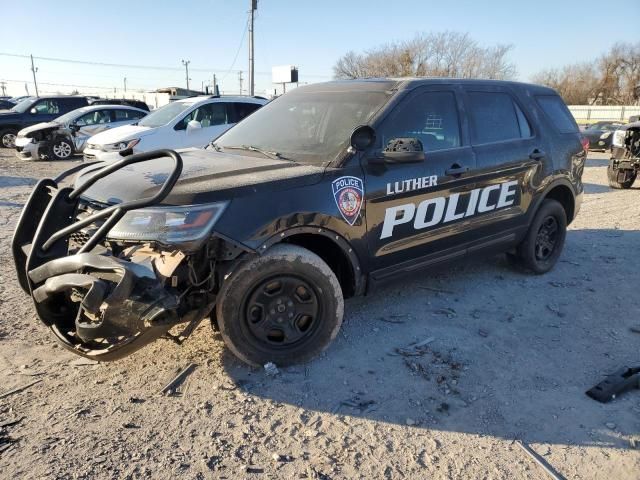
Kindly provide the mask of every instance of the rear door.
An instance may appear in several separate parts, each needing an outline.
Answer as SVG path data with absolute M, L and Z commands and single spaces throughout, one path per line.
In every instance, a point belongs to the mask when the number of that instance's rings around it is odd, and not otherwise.
M 460 112 L 461 103 L 460 90 L 455 86 L 439 85 L 431 87 L 419 87 L 407 95 L 382 122 L 377 131 L 379 149 L 369 153 L 364 160 L 366 211 L 368 242 L 372 258 L 372 270 L 378 270 L 373 276 L 380 280 L 398 270 L 408 270 L 429 263 L 438 251 L 448 250 L 455 256 L 466 209 L 467 196 L 474 185 L 475 158 L 466 133 L 466 124 Z M 417 139 L 424 150 L 424 160 L 416 163 L 379 164 L 373 157 L 383 155 L 381 151 L 396 143 L 398 139 Z
M 526 213 L 532 201 L 532 193 L 545 176 L 549 164 L 545 146 L 531 119 L 514 93 L 506 86 L 484 86 L 466 85 L 463 87 L 465 108 L 469 122 L 470 138 L 476 160 L 476 178 L 486 201 L 469 226 L 474 234 L 465 240 L 473 242 L 475 238 L 486 239 L 494 239 L 497 243 L 512 242 L 526 225 Z

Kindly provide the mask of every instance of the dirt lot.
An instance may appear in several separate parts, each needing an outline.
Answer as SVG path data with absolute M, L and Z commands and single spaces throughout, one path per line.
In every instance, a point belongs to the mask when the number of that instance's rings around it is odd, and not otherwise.
M 561 262 L 552 273 L 536 278 L 511 271 L 502 257 L 484 259 L 410 279 L 367 297 L 347 301 L 343 331 L 325 355 L 308 365 L 284 370 L 274 377 L 240 364 L 225 350 L 220 338 L 204 323 L 181 348 L 164 339 L 117 363 L 91 365 L 56 346 L 45 328 L 37 321 L 30 301 L 17 287 L 9 247 L 10 237 L 21 208 L 37 178 L 59 172 L 73 163 L 20 162 L 4 150 L 0 155 L 0 393 L 39 379 L 40 383 L 0 400 L 0 423 L 20 419 L 20 423 L 0 428 L 0 434 L 17 441 L 0 454 L 2 478 L 401 478 L 544 479 L 546 474 L 519 449 L 513 439 L 524 439 L 565 477 L 573 479 L 640 479 L 640 391 L 629 392 L 608 405 L 598 404 L 583 392 L 618 367 L 640 365 L 640 335 L 629 328 L 640 323 L 640 185 L 629 191 L 611 191 L 606 185 L 606 156 L 592 153 L 585 174 L 587 194 L 580 214 L 571 227 Z M 160 389 L 191 361 L 198 366 L 174 397 L 159 395 Z M 395 349 L 433 338 L 416 356 L 397 355 Z

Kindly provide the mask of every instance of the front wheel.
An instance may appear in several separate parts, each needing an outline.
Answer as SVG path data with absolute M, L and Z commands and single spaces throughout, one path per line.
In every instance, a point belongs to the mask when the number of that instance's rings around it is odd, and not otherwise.
M 508 253 L 508 258 L 511 263 L 524 268 L 538 274 L 546 273 L 554 267 L 560 257 L 566 237 L 567 220 L 564 208 L 558 201 L 551 199 L 546 199 L 539 208 L 523 241 L 518 245 L 515 255 Z
M 614 167 L 614 162 L 610 161 L 607 171 L 608 182 L 610 187 L 617 189 L 629 189 L 633 184 L 636 178 L 637 174 L 636 170 L 621 170 Z
M 49 158 L 53 160 L 66 160 L 70 158 L 73 154 L 74 149 L 72 143 L 68 140 L 64 138 L 58 138 L 53 140 L 51 145 L 49 149 Z
M 241 360 L 251 365 L 258 366 L 271 362 L 284 366 L 308 361 L 327 348 L 336 336 L 342 323 L 344 306 L 342 290 L 334 273 L 321 258 L 309 250 L 293 245 L 280 244 L 273 247 L 261 256 L 252 256 L 240 262 L 223 284 L 218 296 L 216 315 L 221 335 L 229 349 Z
M 0 145 L 5 148 L 15 148 L 15 142 L 17 134 L 17 131 L 12 129 L 9 129 L 0 131 Z

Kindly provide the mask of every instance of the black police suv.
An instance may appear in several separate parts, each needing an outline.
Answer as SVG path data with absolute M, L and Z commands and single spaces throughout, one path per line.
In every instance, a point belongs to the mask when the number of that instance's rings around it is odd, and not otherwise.
M 583 192 L 582 176 L 586 153 L 578 127 L 560 97 L 550 88 L 510 82 L 433 79 L 379 79 L 356 81 L 340 81 L 301 87 L 271 102 L 216 139 L 206 150 L 156 151 L 129 156 L 111 165 L 93 164 L 79 172 L 72 186 L 63 182 L 74 170 L 37 184 L 16 227 L 12 247 L 20 285 L 32 297 L 39 316 L 63 345 L 74 353 L 100 360 L 115 360 L 162 336 L 182 341 L 203 318 L 210 318 L 234 354 L 249 364 L 305 362 L 326 348 L 337 334 L 343 320 L 343 298 L 364 294 L 378 285 L 404 274 L 425 275 L 436 264 L 493 252 L 505 252 L 513 262 L 539 275 L 553 268 L 563 249 L 567 225 L 577 216 Z
M 57 96 L 29 97 L 15 105 L 11 110 L 5 111 L 0 111 L 0 146 L 7 148 L 15 148 L 15 141 L 18 131 L 24 128 L 38 123 L 51 121 L 64 114 L 81 107 L 87 106 L 88 102 L 86 97 L 66 95 L 68 96 Z

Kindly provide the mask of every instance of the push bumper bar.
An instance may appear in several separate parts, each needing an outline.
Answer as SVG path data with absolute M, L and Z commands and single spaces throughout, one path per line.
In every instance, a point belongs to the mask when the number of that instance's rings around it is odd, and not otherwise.
M 128 211 L 160 203 L 170 192 L 182 172 L 182 160 L 176 152 L 169 150 L 160 150 L 130 156 L 98 170 L 86 181 L 76 188 L 60 187 L 59 183 L 68 176 L 90 166 L 86 164 L 77 166 L 54 179 L 42 179 L 35 187 L 20 216 L 12 242 L 12 250 L 19 283 L 25 292 L 32 296 L 39 318 L 50 327 L 62 345 L 80 355 L 103 360 L 113 360 L 129 354 L 165 333 L 180 320 L 177 313 L 178 301 L 175 295 L 163 287 L 150 261 L 133 262 L 94 252 L 112 228 Z M 174 162 L 173 170 L 156 194 L 151 197 L 110 206 L 78 221 L 74 221 L 80 197 L 93 184 L 125 166 L 162 157 L 171 157 Z M 98 220 L 104 221 L 74 255 L 68 256 L 70 235 L 92 224 Z

